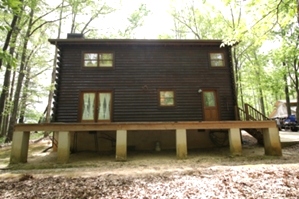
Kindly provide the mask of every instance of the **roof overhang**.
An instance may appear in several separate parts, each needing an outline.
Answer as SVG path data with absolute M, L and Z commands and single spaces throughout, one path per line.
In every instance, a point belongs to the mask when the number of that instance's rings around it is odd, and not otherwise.
M 52 44 L 57 46 L 68 45 L 121 45 L 145 45 L 150 46 L 148 45 L 157 46 L 217 46 L 221 47 L 219 46 L 224 42 L 221 40 L 177 40 L 169 39 L 165 40 L 159 39 L 49 39 L 48 41 Z

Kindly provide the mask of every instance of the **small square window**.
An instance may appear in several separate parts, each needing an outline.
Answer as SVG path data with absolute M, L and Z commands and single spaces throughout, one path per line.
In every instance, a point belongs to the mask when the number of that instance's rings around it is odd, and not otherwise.
M 101 67 L 105 68 L 109 67 L 113 67 L 113 54 L 111 53 L 84 53 L 84 67 Z
M 224 54 L 222 53 L 210 53 L 210 58 L 211 66 L 214 67 L 224 67 L 225 65 L 224 58 Z
M 112 67 L 113 65 L 113 54 L 111 53 L 100 53 L 99 56 L 99 67 Z
M 87 67 L 97 67 L 98 54 L 96 53 L 85 53 L 84 56 L 84 66 Z
M 160 91 L 160 106 L 174 106 L 174 91 Z

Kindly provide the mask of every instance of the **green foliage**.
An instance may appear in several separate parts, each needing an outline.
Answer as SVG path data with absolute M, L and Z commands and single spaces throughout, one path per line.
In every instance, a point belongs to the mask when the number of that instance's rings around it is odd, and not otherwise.
M 3 51 L 1 48 L 0 50 L 0 59 L 2 59 L 2 64 L 5 65 L 9 64 L 10 65 L 13 67 L 17 66 L 16 65 L 17 60 L 6 51 Z
M 4 12 L 8 12 L 12 11 L 14 13 L 18 13 L 20 10 L 22 3 L 22 1 L 20 0 L 1 0 L 0 5 L 0 10 L 1 8 Z
M 124 31 L 119 31 L 118 33 L 121 38 L 130 38 L 134 37 L 134 30 L 142 26 L 144 22 L 144 18 L 151 12 L 147 9 L 145 4 L 141 4 L 138 9 L 133 12 L 127 19 L 129 23 L 129 24 Z

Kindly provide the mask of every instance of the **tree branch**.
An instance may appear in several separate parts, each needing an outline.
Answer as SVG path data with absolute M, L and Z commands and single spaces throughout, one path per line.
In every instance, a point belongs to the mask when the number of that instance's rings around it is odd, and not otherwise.
M 41 19 L 49 14 L 50 14 L 56 10 L 60 7 L 62 8 L 67 7 L 69 6 L 65 6 L 61 7 L 62 3 L 60 4 L 56 7 L 48 12 L 40 16 L 33 21 L 32 25 L 34 25 L 37 21 L 41 20 Z
M 66 17 L 70 15 L 71 14 L 66 15 L 65 17 L 57 19 L 51 21 L 47 21 L 39 25 L 39 26 L 32 30 L 30 34 L 28 35 L 30 36 L 34 34 L 34 32 L 41 28 L 43 26 L 50 23 L 55 23 L 53 22 L 59 21 L 66 18 Z
M 188 28 L 198 39 L 201 39 L 199 34 L 195 31 L 194 31 L 190 25 L 186 22 L 181 20 L 180 17 L 179 17 L 174 14 L 172 16 L 177 20 Z

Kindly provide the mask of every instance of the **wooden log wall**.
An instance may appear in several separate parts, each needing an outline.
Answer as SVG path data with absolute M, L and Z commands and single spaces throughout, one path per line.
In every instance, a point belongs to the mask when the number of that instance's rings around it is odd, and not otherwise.
M 123 45 L 119 44 L 115 45 L 108 44 L 94 45 L 83 44 L 59 45 L 59 63 L 57 69 L 57 73 L 53 120 L 55 122 L 79 122 L 80 92 L 85 91 L 100 91 L 98 90 L 112 91 L 113 95 L 112 114 L 112 122 L 119 122 L 158 121 L 200 121 L 204 120 L 203 116 L 202 93 L 197 93 L 198 89 L 215 89 L 218 93 L 219 115 L 221 120 L 235 120 L 234 106 L 236 105 L 235 100 L 234 85 L 232 69 L 230 58 L 230 49 L 227 47 L 219 48 L 220 43 L 216 45 L 203 46 L 197 45 Z M 113 52 L 114 56 L 114 67 L 111 69 L 87 68 L 83 68 L 83 52 Z M 175 107 L 159 107 L 159 89 L 173 90 L 175 93 Z M 210 67 L 209 54 L 212 52 L 224 52 L 226 67 Z

